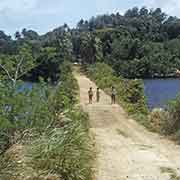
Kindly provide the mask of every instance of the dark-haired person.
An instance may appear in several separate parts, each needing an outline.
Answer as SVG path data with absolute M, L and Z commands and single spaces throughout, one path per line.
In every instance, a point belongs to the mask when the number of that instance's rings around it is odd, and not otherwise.
M 91 86 L 88 92 L 89 100 L 89 104 L 92 104 L 93 96 L 93 91 Z
M 176 71 L 176 76 L 179 77 L 180 77 L 180 70 L 178 68 Z
M 116 102 L 116 96 L 117 92 L 114 86 L 113 85 L 111 92 L 111 104 L 115 104 Z
M 96 99 L 98 103 L 100 100 L 100 89 L 98 87 L 96 93 Z

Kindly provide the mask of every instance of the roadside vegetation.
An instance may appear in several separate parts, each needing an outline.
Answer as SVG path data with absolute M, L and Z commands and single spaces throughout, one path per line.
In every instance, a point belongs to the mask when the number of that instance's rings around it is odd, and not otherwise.
M 168 167 L 160 167 L 160 169 L 163 174 L 167 174 L 170 175 L 170 180 L 180 180 L 180 176 L 177 174 L 176 170 L 173 169 Z
M 7 180 L 12 179 L 16 180 L 33 179 L 42 180 L 46 179 L 55 180 L 91 180 L 91 168 L 93 156 L 92 155 L 91 142 L 89 135 L 88 115 L 81 110 L 77 105 L 78 88 L 76 80 L 73 77 L 71 67 L 69 63 L 65 63 L 61 65 L 61 75 L 60 82 L 55 87 L 49 85 L 43 81 L 34 86 L 31 90 L 18 91 L 7 84 L 1 81 L 0 96 L 1 115 L 0 124 L 0 179 Z M 22 82 L 17 82 L 16 86 L 20 86 Z
M 164 110 L 162 109 L 159 110 L 159 109 L 154 110 L 151 114 L 151 122 L 156 131 L 157 131 L 162 134 L 169 136 L 170 136 L 179 143 L 180 143 L 180 96 L 177 96 L 176 98 L 168 103 L 166 108 Z

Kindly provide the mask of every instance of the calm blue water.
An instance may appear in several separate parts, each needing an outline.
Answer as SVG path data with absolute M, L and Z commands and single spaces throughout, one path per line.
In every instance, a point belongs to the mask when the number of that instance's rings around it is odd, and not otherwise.
M 150 109 L 152 109 L 156 107 L 160 107 L 164 108 L 168 101 L 169 101 L 173 99 L 179 94 L 180 94 L 180 79 L 151 79 L 153 80 L 148 79 L 146 80 L 144 80 L 145 89 L 145 93 L 147 97 L 148 103 L 149 110 Z

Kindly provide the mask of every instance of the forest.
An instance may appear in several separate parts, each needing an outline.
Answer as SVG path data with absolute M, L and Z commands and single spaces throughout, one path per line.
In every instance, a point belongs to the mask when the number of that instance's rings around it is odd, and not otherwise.
M 72 62 L 79 62 L 85 65 L 88 64 L 93 64 L 96 62 L 103 62 L 108 64 L 114 69 L 117 74 L 127 78 L 148 78 L 163 77 L 163 78 L 175 76 L 175 72 L 180 66 L 180 20 L 179 18 L 166 15 L 160 8 L 150 10 L 144 7 L 140 9 L 134 6 L 134 8 L 127 10 L 124 15 L 118 14 L 120 13 L 100 15 L 87 20 L 81 19 L 77 24 L 77 28 L 71 28 L 66 24 L 43 35 L 39 35 L 35 31 L 24 29 L 20 32 L 16 32 L 14 37 L 8 36 L 2 31 L 0 31 L 0 48 L 1 64 L 9 68 L 17 63 L 17 59 L 23 58 L 26 66 L 18 78 L 22 78 L 30 80 L 37 81 L 40 76 L 47 80 L 54 82 L 57 82 L 59 71 L 58 66 L 65 60 Z M 0 73 L 3 75 L 3 71 Z

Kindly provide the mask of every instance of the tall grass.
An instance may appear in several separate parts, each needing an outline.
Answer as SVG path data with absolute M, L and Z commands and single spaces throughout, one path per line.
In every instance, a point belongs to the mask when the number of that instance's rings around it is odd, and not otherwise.
M 175 138 L 176 136 L 176 141 L 177 139 L 180 143 L 180 96 L 177 96 L 175 99 L 169 102 L 166 109 L 162 112 L 162 116 L 159 119 L 159 120 L 161 124 L 161 133 L 165 134 L 166 135 L 174 135 Z
M 87 114 L 83 113 L 81 109 L 76 106 L 78 89 L 77 83 L 72 74 L 71 65 L 65 63 L 62 67 L 62 72 L 61 81 L 54 89 L 45 83 L 40 83 L 40 85 L 29 92 L 22 92 L 15 95 L 10 93 L 8 97 L 2 94 L 1 93 L 2 100 L 0 104 L 3 107 L 9 107 L 7 112 L 2 111 L 1 113 L 0 126 L 1 130 L 0 141 L 0 147 L 3 153 L 0 157 L 0 169 L 0 179 L 7 179 L 22 180 L 27 177 L 31 179 L 45 179 L 50 173 L 59 179 L 66 180 L 91 180 L 91 166 L 92 156 L 91 141 L 89 137 L 89 132 L 88 118 Z M 24 148 L 21 154 L 15 151 L 14 153 L 17 153 L 15 157 L 20 156 L 20 160 L 10 156 L 11 152 L 5 152 L 6 149 L 14 144 L 19 144 Z
M 90 140 L 86 126 L 84 126 L 84 121 L 82 124 L 82 114 L 76 115 L 78 111 L 76 108 L 76 112 L 71 112 L 70 119 L 66 119 L 64 126 L 60 128 L 56 128 L 49 131 L 42 136 L 31 144 L 30 145 L 29 151 L 28 155 L 30 155 L 30 163 L 33 169 L 37 171 L 45 174 L 51 172 L 66 180 L 91 180 L 91 162 L 92 158 L 90 144 Z M 86 121 L 88 119 L 83 119 Z
M 48 102 L 47 104 L 48 98 L 48 91 L 50 91 L 50 88 L 41 83 L 37 85 L 30 91 L 17 92 L 16 89 L 23 83 L 21 82 L 20 81 L 18 85 L 17 83 L 17 88 L 13 89 L 9 88 L 7 84 L 4 84 L 6 83 L 0 85 L 0 118 L 0 153 L 4 152 L 7 148 L 17 141 L 17 136 L 18 133 L 21 140 L 21 136 L 26 129 L 31 129 L 36 128 L 36 129 L 40 134 L 43 130 L 44 131 L 45 126 L 46 128 L 50 122 L 51 119 L 53 119 L 53 114 L 49 111 Z
M 180 95 L 178 95 L 175 99 L 171 100 L 167 105 L 165 109 L 156 109 L 152 111 L 150 115 L 151 119 L 152 124 L 153 122 L 153 127 L 154 127 L 156 131 L 162 134 L 167 136 L 171 136 L 174 139 L 179 143 L 180 143 Z

